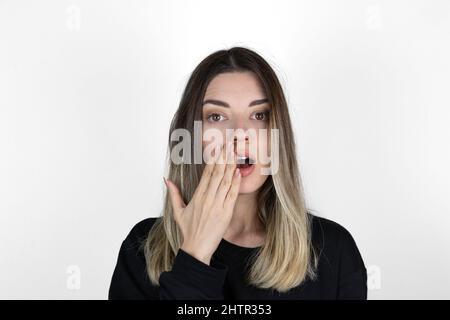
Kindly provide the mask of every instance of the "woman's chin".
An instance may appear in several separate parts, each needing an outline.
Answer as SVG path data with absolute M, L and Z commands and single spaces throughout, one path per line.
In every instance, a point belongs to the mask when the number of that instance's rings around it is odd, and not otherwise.
M 239 194 L 248 194 L 253 193 L 259 189 L 264 183 L 267 178 L 267 176 L 266 175 L 264 179 L 262 176 L 257 176 L 250 175 L 246 177 L 241 177 L 241 181 L 239 190 Z

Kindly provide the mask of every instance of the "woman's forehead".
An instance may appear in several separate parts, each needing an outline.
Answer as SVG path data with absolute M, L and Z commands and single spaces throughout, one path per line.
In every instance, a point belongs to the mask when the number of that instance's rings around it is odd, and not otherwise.
M 261 86 L 258 78 L 251 72 L 235 72 L 231 73 L 226 73 L 220 74 L 213 78 L 206 89 L 204 100 L 213 99 L 224 101 L 230 104 L 233 102 L 242 102 L 265 98 L 265 93 Z

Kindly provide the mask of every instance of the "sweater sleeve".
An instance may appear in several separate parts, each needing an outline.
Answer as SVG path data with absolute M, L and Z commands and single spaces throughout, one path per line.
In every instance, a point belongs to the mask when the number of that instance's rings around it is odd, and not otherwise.
M 147 275 L 145 257 L 141 245 L 154 221 L 154 217 L 152 221 L 146 220 L 140 222 L 134 227 L 123 242 L 121 246 L 111 281 L 108 297 L 110 300 L 121 299 L 149 299 L 153 300 L 184 299 L 188 300 L 193 299 L 223 299 L 223 294 L 222 290 L 229 268 L 212 257 L 210 265 L 208 265 L 190 255 L 181 249 L 179 249 L 173 263 L 172 267 L 170 271 L 162 272 L 159 279 L 159 286 L 151 283 Z
M 206 300 L 219 300 L 223 299 L 223 288 L 228 270 L 227 266 L 217 261 L 212 257 L 210 266 L 206 264 L 190 255 L 181 249 L 179 249 L 170 272 L 162 272 L 159 279 L 160 287 L 160 299 L 184 299 L 189 300 L 193 299 Z
M 367 300 L 367 272 L 362 257 L 352 236 L 346 229 L 342 228 L 341 232 L 340 241 L 339 273 L 338 294 L 338 299 Z

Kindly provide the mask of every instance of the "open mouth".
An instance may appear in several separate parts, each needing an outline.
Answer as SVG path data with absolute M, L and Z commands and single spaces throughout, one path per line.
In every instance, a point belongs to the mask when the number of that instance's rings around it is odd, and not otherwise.
M 237 159 L 237 166 L 239 169 L 243 169 L 248 168 L 254 165 L 255 163 L 256 162 L 252 159 L 248 157 L 244 156 L 239 156 Z

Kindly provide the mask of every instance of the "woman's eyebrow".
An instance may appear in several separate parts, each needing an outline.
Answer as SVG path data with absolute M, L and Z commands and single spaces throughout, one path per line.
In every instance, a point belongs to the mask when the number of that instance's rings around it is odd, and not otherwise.
M 208 99 L 204 101 L 202 105 L 208 104 L 212 104 L 228 108 L 230 108 L 229 104 L 226 102 L 220 100 L 212 99 Z M 249 107 L 250 107 L 269 102 L 267 98 L 262 98 L 264 99 L 260 99 L 252 101 L 249 105 Z

